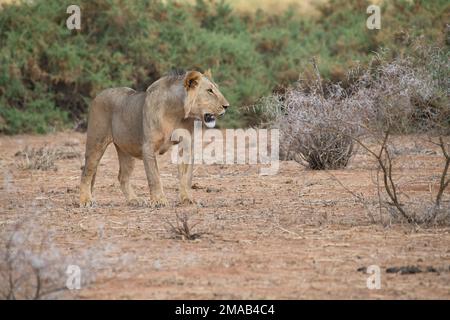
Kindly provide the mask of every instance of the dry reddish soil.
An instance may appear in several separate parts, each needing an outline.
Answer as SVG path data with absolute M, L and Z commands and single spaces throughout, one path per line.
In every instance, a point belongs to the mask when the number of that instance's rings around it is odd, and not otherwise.
M 450 299 L 450 226 L 441 224 L 426 227 L 391 221 L 387 215 L 381 221 L 376 209 L 371 212 L 377 221 L 372 223 L 368 212 L 343 186 L 376 203 L 377 194 L 371 160 L 360 150 L 347 169 L 328 172 L 311 171 L 292 161 L 282 162 L 278 175 L 261 177 L 253 165 L 196 165 L 193 194 L 198 204 L 180 207 L 177 197 L 177 172 L 168 154 L 160 158 L 160 170 L 170 206 L 160 209 L 127 206 L 119 188 L 117 154 L 112 144 L 107 150 L 98 169 L 95 190 L 96 207 L 87 209 L 78 207 L 78 186 L 84 154 L 85 134 L 66 132 L 43 136 L 24 135 L 0 138 L 0 163 L 2 171 L 0 189 L 0 232 L 3 237 L 21 219 L 31 215 L 35 229 L 51 230 L 54 243 L 61 251 L 68 254 L 90 250 L 91 270 L 81 269 L 86 273 L 95 273 L 95 277 L 79 291 L 71 291 L 72 298 L 93 299 L 386 299 Z M 417 145 L 418 138 L 409 136 L 396 138 L 401 143 L 398 177 L 412 200 L 427 202 L 437 185 L 442 163 L 437 147 Z M 80 153 L 78 158 L 56 160 L 57 171 L 25 170 L 20 167 L 21 158 L 14 155 L 26 146 L 41 147 L 45 145 L 54 148 L 71 148 Z M 166 221 L 175 223 L 176 213 L 189 215 L 189 224 L 198 223 L 193 230 L 201 235 L 195 240 L 176 239 Z M 148 189 L 142 161 L 138 161 L 132 178 L 136 191 L 141 197 L 148 197 Z M 366 285 L 367 274 L 363 267 L 378 265 L 381 269 L 381 290 L 369 290 Z M 387 267 L 417 266 L 424 272 L 412 274 L 387 273 Z M 447 190 L 445 201 L 450 201 Z

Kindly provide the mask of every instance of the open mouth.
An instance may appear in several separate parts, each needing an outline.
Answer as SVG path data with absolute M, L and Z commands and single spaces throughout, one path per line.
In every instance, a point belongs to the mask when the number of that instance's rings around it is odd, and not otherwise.
M 205 113 L 203 118 L 205 125 L 209 128 L 214 128 L 216 123 L 216 118 L 213 114 L 207 113 Z

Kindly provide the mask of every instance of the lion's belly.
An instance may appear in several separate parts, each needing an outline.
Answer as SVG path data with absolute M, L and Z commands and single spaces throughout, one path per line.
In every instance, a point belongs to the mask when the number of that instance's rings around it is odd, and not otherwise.
M 113 142 L 121 149 L 121 150 L 136 158 L 140 159 L 144 158 L 142 156 L 142 146 L 138 144 L 122 143 Z
M 113 139 L 113 143 L 117 145 L 121 150 L 133 156 L 134 157 L 142 159 L 142 126 L 138 125 L 134 125 L 130 124 L 134 121 L 127 121 L 122 118 L 117 117 L 115 120 L 113 116 L 112 133 Z
M 119 147 L 123 151 L 133 156 L 134 157 L 142 159 L 142 137 L 140 133 L 136 129 L 132 129 L 120 122 L 113 124 L 113 128 L 112 132 L 113 138 L 113 143 Z

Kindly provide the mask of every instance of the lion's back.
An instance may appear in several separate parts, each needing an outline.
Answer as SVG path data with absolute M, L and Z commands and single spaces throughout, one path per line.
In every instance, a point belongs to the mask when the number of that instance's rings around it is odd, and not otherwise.
M 126 87 L 119 87 L 117 88 L 112 88 L 106 89 L 100 92 L 95 98 L 93 102 L 92 107 L 98 107 L 107 109 L 112 112 L 129 106 L 138 104 L 143 102 L 144 92 L 137 92 L 133 89 Z

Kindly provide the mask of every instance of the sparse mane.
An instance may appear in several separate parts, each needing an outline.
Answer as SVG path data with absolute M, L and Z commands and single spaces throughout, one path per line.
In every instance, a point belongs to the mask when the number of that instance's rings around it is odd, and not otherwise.
M 178 81 L 184 78 L 186 74 L 186 71 L 183 69 L 171 69 L 166 75 L 167 80 L 171 83 L 177 81 Z
M 172 77 L 184 76 L 186 73 L 187 72 L 183 69 L 177 68 L 173 69 L 172 69 L 168 72 L 167 76 Z

